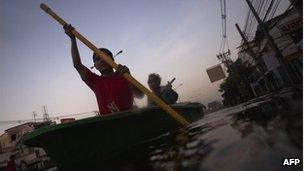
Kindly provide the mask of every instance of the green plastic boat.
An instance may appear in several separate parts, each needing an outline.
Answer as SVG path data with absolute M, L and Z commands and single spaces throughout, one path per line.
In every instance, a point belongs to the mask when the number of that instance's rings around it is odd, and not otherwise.
M 47 126 L 36 130 L 26 135 L 22 138 L 22 141 L 25 145 L 33 147 L 42 147 L 55 163 L 60 170 L 73 170 L 81 168 L 89 168 L 93 161 L 101 163 L 106 162 L 121 149 L 123 149 L 145 140 L 151 139 L 171 131 L 178 129 L 180 126 L 177 121 L 173 120 L 167 113 L 158 107 L 147 107 L 133 110 L 115 113 L 100 117 L 98 116 L 67 123 Z M 203 117 L 202 104 L 189 104 L 179 105 L 181 104 L 172 106 L 175 110 L 183 116 L 190 122 L 197 120 Z

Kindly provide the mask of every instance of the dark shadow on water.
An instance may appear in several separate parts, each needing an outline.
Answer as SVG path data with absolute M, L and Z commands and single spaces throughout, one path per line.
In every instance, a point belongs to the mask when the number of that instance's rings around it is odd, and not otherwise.
M 159 137 L 141 142 L 123 149 L 117 149 L 101 163 L 91 163 L 83 164 L 84 168 L 92 170 L 139 171 L 190 171 L 237 170 L 285 170 L 286 168 L 282 166 L 281 160 L 285 157 L 297 157 L 302 158 L 302 111 L 293 110 L 288 103 L 281 98 L 275 98 L 261 102 L 253 102 L 257 105 L 247 104 L 243 110 L 230 114 L 224 113 L 230 110 L 217 113 L 213 118 L 212 114 L 208 115 L 210 120 L 204 118 L 186 127 L 159 136 Z M 302 162 L 301 165 L 290 170 L 302 170 Z
M 243 128 L 239 128 L 243 135 L 246 135 L 246 126 L 249 130 L 249 128 L 252 123 L 259 125 L 267 131 L 275 129 L 283 129 L 286 133 L 292 143 L 296 146 L 302 150 L 303 139 L 302 135 L 302 131 L 303 123 L 302 124 L 303 115 L 302 111 L 293 110 L 288 102 L 283 98 L 275 98 L 260 104 L 257 106 L 248 109 L 234 115 L 233 118 L 234 122 L 231 124 L 234 128 L 238 123 L 243 123 Z
M 130 170 L 134 171 L 141 170 L 145 171 L 154 170 L 162 171 L 173 170 L 191 170 L 195 171 L 199 169 L 200 162 L 203 158 L 207 156 L 210 151 L 212 151 L 212 144 L 216 141 L 207 140 L 200 137 L 212 129 L 213 128 L 205 124 L 201 125 L 191 126 L 186 128 L 182 128 L 173 132 L 162 135 L 153 139 L 141 142 L 133 146 L 123 150 L 112 156 L 108 163 L 107 169 L 112 170 Z

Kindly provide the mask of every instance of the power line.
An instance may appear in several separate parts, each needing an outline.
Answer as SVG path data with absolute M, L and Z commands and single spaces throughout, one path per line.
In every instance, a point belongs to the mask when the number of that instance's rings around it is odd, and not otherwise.
M 265 14 L 262 21 L 264 22 L 267 18 L 273 6 L 274 2 L 274 0 L 271 0 L 271 1 Z
M 97 111 L 90 111 L 88 112 L 78 113 L 65 115 L 61 115 L 52 117 L 49 118 L 62 118 L 75 116 L 79 116 L 89 114 L 95 114 L 96 115 L 100 113 Z
M 265 15 L 265 14 L 267 10 L 267 8 L 269 4 L 268 5 L 269 1 L 270 0 L 265 0 L 267 1 L 263 1 L 262 10 L 261 8 L 260 16 Z
M 226 11 L 226 1 L 224 0 L 220 0 L 220 9 L 221 13 L 222 31 L 222 40 L 220 46 L 219 54 L 215 56 L 228 68 L 230 68 L 230 65 L 232 62 L 230 58 L 230 52 L 228 40 L 226 33 L 226 16 L 227 18 Z M 226 46 L 227 44 L 227 48 L 226 50 Z
M 262 1 L 257 1 L 259 2 L 257 6 L 257 12 L 260 16 L 261 10 L 262 12 L 262 7 L 265 1 L 260 2 Z
M 251 33 L 252 32 L 252 28 L 254 24 L 255 21 L 254 18 L 253 14 L 251 12 L 250 10 L 250 14 L 251 13 L 248 23 L 249 21 L 249 25 L 248 28 L 245 29 L 245 32 Z M 256 6 L 258 2 L 258 0 L 256 0 L 254 6 Z M 254 2 L 253 0 L 252 3 Z
M 226 19 L 227 15 L 226 14 L 226 1 L 224 0 L 220 0 L 220 5 L 221 15 L 222 31 L 222 40 L 220 46 L 220 50 L 219 50 L 221 53 L 225 51 L 226 46 L 226 44 L 228 49 L 229 49 L 229 45 L 226 31 Z
M 272 14 L 271 14 L 269 19 L 273 18 L 274 15 L 277 10 L 278 7 L 281 1 L 282 0 L 278 0 L 274 6 L 274 8 L 272 12 Z
M 263 19 L 262 21 L 264 22 L 270 19 L 275 15 L 280 4 L 281 0 L 251 0 L 251 3 L 256 11 L 259 17 Z M 258 23 L 254 17 L 250 9 L 248 7 L 248 11 L 246 15 L 246 19 L 244 23 L 246 23 L 244 25 L 243 32 L 246 33 L 246 38 L 247 36 L 248 41 L 250 41 L 254 38 Z

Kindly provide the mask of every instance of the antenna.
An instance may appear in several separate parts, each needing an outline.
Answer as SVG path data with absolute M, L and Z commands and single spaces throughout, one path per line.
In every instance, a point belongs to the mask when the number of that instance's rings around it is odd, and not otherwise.
M 43 106 L 44 112 L 43 117 L 43 121 L 46 122 L 50 120 L 49 117 L 49 115 L 48 115 L 46 106 Z
M 113 57 L 115 57 L 123 52 L 121 49 L 120 51 L 116 53 Z

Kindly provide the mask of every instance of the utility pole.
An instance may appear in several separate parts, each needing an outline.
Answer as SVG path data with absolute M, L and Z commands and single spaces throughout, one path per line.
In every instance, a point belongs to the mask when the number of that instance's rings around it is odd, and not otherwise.
M 269 91 L 273 91 L 273 87 L 271 85 L 269 81 L 262 71 L 260 67 L 261 67 L 260 60 L 259 62 L 258 56 L 257 58 L 253 50 L 249 44 L 248 45 L 248 41 L 247 39 L 239 27 L 237 23 L 235 25 L 237 29 L 243 40 L 246 47 L 246 50 L 247 48 L 250 55 L 253 59 L 257 65 L 257 69 L 260 74 L 261 74 L 263 79 L 264 79 L 266 87 Z
M 45 122 L 49 121 L 49 116 L 47 112 L 46 106 L 43 106 L 44 111 L 43 120 Z
M 293 82 L 290 75 L 290 71 L 286 65 L 287 63 L 286 59 L 285 59 L 277 45 L 275 43 L 273 39 L 269 33 L 267 29 L 262 21 L 259 17 L 254 8 L 250 2 L 251 1 L 247 0 L 246 1 L 250 9 L 255 17 L 257 21 L 260 26 L 261 29 L 265 35 L 269 42 L 270 46 L 275 53 L 278 61 L 285 73 L 286 73 L 287 77 L 289 83 L 293 84 Z
M 218 59 L 222 62 L 231 73 L 233 73 L 233 71 L 231 67 L 232 62 L 233 63 L 231 59 L 230 60 L 230 55 L 231 53 L 229 49 L 228 50 L 228 51 L 224 53 L 220 53 L 217 55 L 216 55 Z
M 36 118 L 37 114 L 34 110 L 33 115 L 35 124 L 36 122 Z
M 222 40 L 220 48 L 220 53 L 217 55 L 216 55 L 219 60 L 223 63 L 230 72 L 232 72 L 232 68 L 231 70 L 230 66 L 232 63 L 231 59 L 230 58 L 231 53 L 230 53 L 228 41 L 226 33 L 226 1 L 224 0 L 220 0 L 221 13 L 222 23 Z M 227 44 L 228 51 L 225 51 L 225 45 Z

